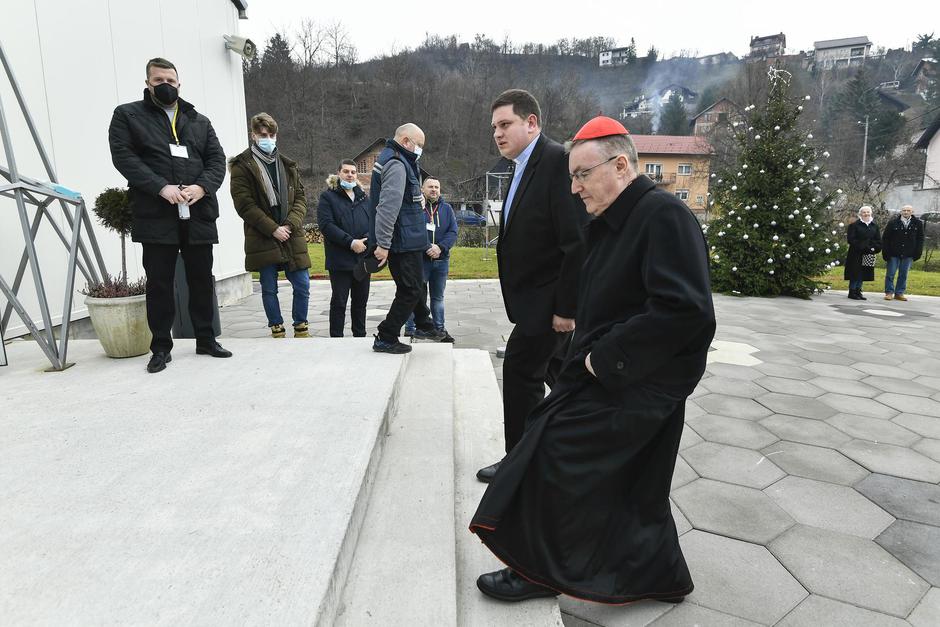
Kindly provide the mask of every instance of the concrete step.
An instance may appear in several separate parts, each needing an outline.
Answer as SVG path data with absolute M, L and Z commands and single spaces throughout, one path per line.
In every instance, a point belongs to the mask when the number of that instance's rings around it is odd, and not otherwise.
M 397 626 L 447 626 L 456 624 L 454 486 L 454 383 L 452 350 L 450 345 L 414 343 L 400 387 L 397 410 L 390 424 L 382 457 L 336 620 L 337 625 L 355 627 L 364 625 Z
M 194 354 L 192 341 L 179 341 L 167 371 L 152 375 L 144 371 L 148 358 L 108 359 L 96 341 L 71 341 L 69 356 L 77 365 L 63 372 L 43 373 L 48 364 L 33 342 L 16 342 L 8 346 L 11 364 L 0 371 L 0 614 L 3 624 L 297 625 L 332 624 L 357 541 L 381 451 L 391 413 L 402 386 L 403 357 L 373 353 L 370 339 L 320 340 L 265 340 L 225 340 L 235 357 L 221 360 Z M 445 498 L 450 549 L 437 559 L 453 562 L 452 455 L 449 351 L 433 363 L 446 362 L 446 399 L 432 406 L 416 405 L 447 426 L 433 451 L 446 449 L 446 474 L 433 467 L 432 474 L 449 487 L 445 494 L 414 493 L 430 502 Z
M 480 574 L 505 567 L 467 528 L 486 487 L 474 477 L 478 469 L 501 459 L 504 453 L 501 396 L 489 354 L 483 350 L 454 349 L 455 462 L 457 575 L 457 625 L 469 627 L 521 626 L 562 627 L 562 619 L 557 599 L 539 599 L 516 604 L 499 602 L 483 595 L 476 587 L 476 579 Z

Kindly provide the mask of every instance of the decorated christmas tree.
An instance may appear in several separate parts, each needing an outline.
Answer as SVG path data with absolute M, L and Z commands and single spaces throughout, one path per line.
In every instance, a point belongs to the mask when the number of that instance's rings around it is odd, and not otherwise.
M 765 107 L 746 106 L 741 117 L 731 123 L 738 153 L 735 167 L 712 174 L 710 204 L 714 216 L 705 228 L 710 249 L 712 284 L 716 291 L 755 296 L 791 295 L 806 298 L 825 286 L 816 278 L 840 263 L 846 249 L 843 232 L 832 224 L 832 209 L 841 190 L 825 191 L 828 175 L 818 161 L 830 155 L 813 145 L 813 135 L 799 130 L 797 122 L 803 110 L 802 101 L 788 97 L 790 74 L 773 67 L 768 70 L 769 94 Z

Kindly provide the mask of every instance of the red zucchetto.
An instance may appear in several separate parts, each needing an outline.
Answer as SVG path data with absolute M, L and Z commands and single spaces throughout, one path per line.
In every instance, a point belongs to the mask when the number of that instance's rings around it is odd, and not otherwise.
M 616 135 L 628 135 L 629 131 L 618 121 L 605 116 L 598 116 L 585 123 L 574 137 L 573 141 L 594 139 Z

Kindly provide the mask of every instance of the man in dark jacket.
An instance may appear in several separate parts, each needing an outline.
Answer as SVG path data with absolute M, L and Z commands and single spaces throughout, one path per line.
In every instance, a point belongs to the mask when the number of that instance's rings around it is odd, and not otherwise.
M 541 133 L 541 110 L 535 98 L 525 90 L 513 89 L 502 93 L 491 105 L 493 137 L 502 156 L 514 162 L 513 175 L 503 203 L 497 251 L 500 285 L 507 316 L 515 325 L 507 342 L 503 364 L 503 396 L 505 449 L 508 454 L 522 436 L 527 416 L 544 396 L 546 381 L 550 384 L 554 376 L 549 367 L 555 357 L 561 352 L 575 327 L 579 273 L 584 254 L 582 226 L 586 220 L 583 204 L 572 194 L 567 173 L 568 159 L 563 147 Z M 499 468 L 498 462 L 480 470 L 477 474 L 479 481 L 488 482 Z
M 431 316 L 438 335 L 437 340 L 444 343 L 454 343 L 454 338 L 446 331 L 444 311 L 444 293 L 449 272 L 449 264 L 450 250 L 455 246 L 458 234 L 456 216 L 452 206 L 442 198 L 440 180 L 429 176 L 422 185 L 422 191 L 425 199 L 424 210 L 429 239 L 429 247 L 425 252 L 423 274 L 429 295 Z M 413 314 L 406 323 L 405 336 L 413 336 L 415 329 Z
M 225 177 L 225 156 L 209 120 L 194 109 L 193 105 L 178 97 L 180 84 L 175 66 L 164 58 L 149 60 L 146 67 L 146 88 L 140 101 L 120 105 L 115 109 L 109 129 L 109 139 L 113 164 L 128 181 L 130 204 L 133 215 L 132 240 L 143 244 L 143 263 L 147 278 L 146 306 L 149 326 L 153 336 L 151 347 L 153 355 L 146 369 L 153 373 L 165 369 L 173 344 L 170 333 L 175 312 L 173 285 L 177 255 L 182 254 L 190 294 L 189 309 L 196 338 L 196 353 L 228 358 L 232 354 L 220 346 L 215 338 L 213 327 L 212 245 L 219 241 L 215 222 L 219 212 L 215 194 Z
M 426 302 L 426 286 L 423 280 L 423 258 L 429 244 L 424 216 L 420 172 L 417 162 L 422 153 L 425 140 L 424 132 L 414 123 L 407 123 L 397 128 L 394 137 L 376 159 L 372 174 L 370 192 L 370 207 L 372 212 L 370 228 L 370 241 L 375 243 L 374 256 L 382 266 L 387 262 L 396 287 L 396 292 L 386 318 L 380 323 L 373 347 L 374 351 L 398 354 L 410 352 L 411 346 L 399 341 L 400 332 L 409 315 L 414 314 L 417 328 L 413 337 L 429 339 L 437 337 Z
M 329 272 L 332 293 L 329 312 L 330 337 L 343 337 L 344 333 L 346 307 L 351 294 L 351 329 L 354 337 L 366 337 L 366 315 L 370 283 L 370 276 L 366 273 L 361 280 L 357 280 L 353 271 L 357 262 L 367 249 L 370 224 L 369 197 L 358 184 L 357 164 L 349 158 L 341 162 L 338 173 L 327 177 L 327 189 L 320 194 L 317 212 L 318 227 L 323 236 L 326 268 Z
M 694 587 L 679 545 L 668 497 L 684 419 L 685 400 L 701 378 L 715 326 L 705 241 L 697 220 L 683 203 L 637 172 L 637 154 L 624 127 L 613 119 L 600 117 L 590 121 L 576 134 L 570 154 L 571 189 L 580 195 L 593 219 L 587 228 L 587 251 L 578 294 L 577 329 L 571 350 L 553 390 L 531 414 L 522 440 L 504 459 L 471 522 L 471 528 L 508 568 L 481 576 L 476 583 L 484 594 L 510 602 L 562 593 L 592 601 L 619 605 L 647 598 L 679 603 Z
M 889 220 L 883 231 L 882 240 L 882 255 L 886 262 L 885 291 L 885 300 L 895 299 L 901 301 L 906 301 L 905 292 L 908 272 L 913 262 L 922 256 L 924 241 L 924 224 L 920 219 L 913 215 L 913 206 L 905 205 L 897 216 Z M 894 281 L 895 273 L 897 273 L 897 282 L 896 287 Z
M 306 214 L 307 205 L 303 186 L 296 163 L 279 153 L 277 146 L 278 123 L 268 113 L 259 113 L 250 120 L 252 146 L 230 160 L 230 189 L 236 211 L 244 221 L 246 270 L 259 272 L 262 294 L 262 302 L 272 337 L 281 339 L 286 336 L 278 296 L 278 273 L 283 270 L 293 289 L 292 316 L 294 338 L 309 338 L 308 314 L 309 296 L 309 269 L 311 265 L 302 223 Z

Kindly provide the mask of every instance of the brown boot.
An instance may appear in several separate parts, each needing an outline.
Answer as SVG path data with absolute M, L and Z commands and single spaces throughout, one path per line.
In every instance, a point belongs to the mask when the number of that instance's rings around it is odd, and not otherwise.
M 307 322 L 301 322 L 294 325 L 294 338 L 307 338 L 311 337 L 309 333 L 309 328 Z
M 908 300 L 905 295 L 901 293 L 898 293 L 894 295 L 894 299 L 897 300 L 902 301 L 906 301 Z
M 893 293 L 887 292 L 886 294 L 885 292 L 884 300 L 891 301 L 894 297 Z
M 275 324 L 270 326 L 272 338 L 285 338 L 286 335 L 284 327 L 282 324 Z

